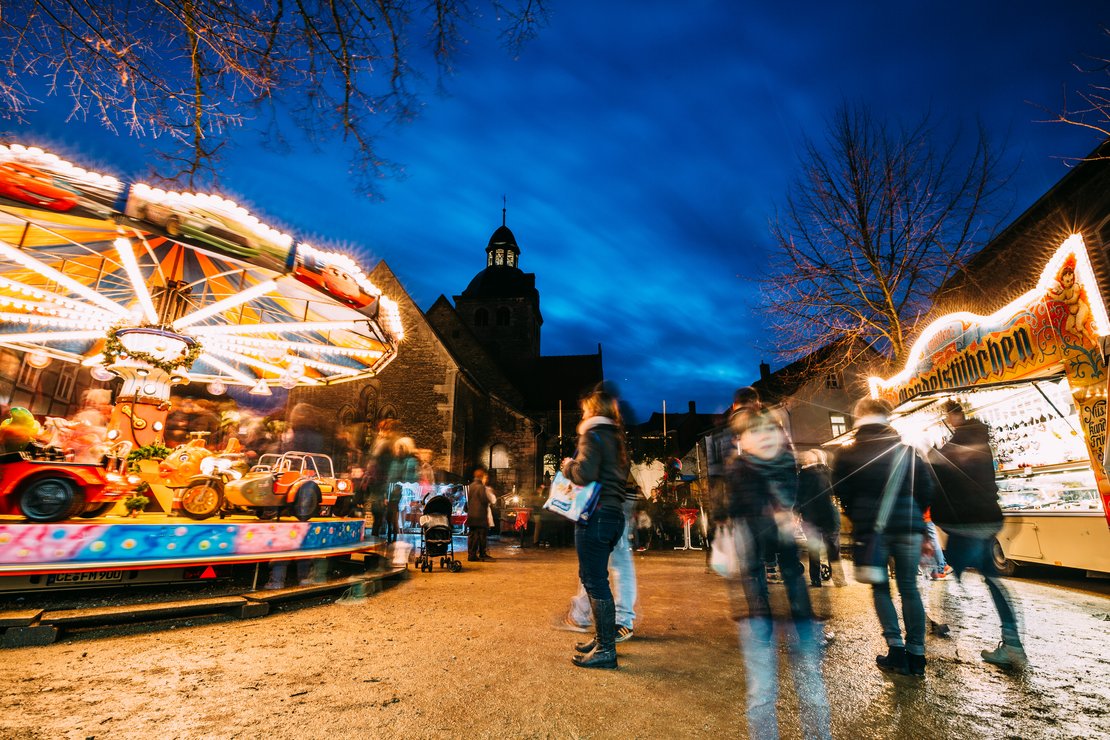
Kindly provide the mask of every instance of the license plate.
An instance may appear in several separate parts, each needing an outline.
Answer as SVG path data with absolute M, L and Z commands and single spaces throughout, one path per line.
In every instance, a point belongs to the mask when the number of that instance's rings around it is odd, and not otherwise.
M 125 571 L 121 570 L 115 570 L 113 571 L 103 571 L 76 573 L 61 573 L 48 575 L 46 585 L 86 583 L 91 584 L 113 582 L 118 582 L 124 579 Z

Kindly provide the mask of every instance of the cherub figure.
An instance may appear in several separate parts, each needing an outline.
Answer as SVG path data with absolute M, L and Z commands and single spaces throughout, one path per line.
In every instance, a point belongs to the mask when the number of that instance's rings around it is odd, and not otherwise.
M 1047 296 L 1050 300 L 1062 303 L 1067 307 L 1068 312 L 1063 329 L 1065 334 L 1077 338 L 1083 335 L 1086 324 L 1091 316 L 1090 308 L 1083 287 L 1076 283 L 1075 263 L 1073 258 L 1069 258 L 1064 264 L 1056 280 L 1047 292 Z

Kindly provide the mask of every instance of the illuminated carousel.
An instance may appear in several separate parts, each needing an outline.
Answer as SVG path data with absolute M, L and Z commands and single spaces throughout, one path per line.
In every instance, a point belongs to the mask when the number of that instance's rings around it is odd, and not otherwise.
M 16 351 L 34 368 L 64 362 L 113 387 L 114 396 L 102 443 L 117 454 L 162 443 L 173 387 L 190 383 L 204 384 L 209 395 L 220 396 L 236 385 L 259 397 L 274 389 L 332 385 L 375 375 L 394 358 L 403 333 L 396 304 L 381 293 L 350 256 L 315 248 L 265 224 L 236 203 L 212 194 L 172 192 L 89 172 L 38 149 L 0 145 L 0 346 Z M 0 572 L 209 562 L 214 558 L 268 559 L 276 554 L 319 554 L 362 544 L 362 520 L 317 517 L 322 503 L 339 513 L 341 499 L 351 493 L 339 483 L 330 500 L 302 501 L 298 511 L 270 506 L 242 507 L 247 516 L 221 516 L 219 523 L 170 520 L 164 497 L 161 520 L 98 516 L 112 507 L 102 499 L 90 501 L 82 484 L 65 480 L 66 467 L 92 464 L 71 459 L 56 458 L 52 474 L 63 481 L 44 493 L 39 510 L 50 510 L 50 494 L 61 500 L 55 515 L 0 518 Z M 1 492 L 0 513 L 16 515 L 27 481 L 14 480 L 17 464 L 32 464 L 27 452 L 9 453 L 0 462 L 0 477 L 13 478 Z M 246 475 L 269 475 L 279 485 L 286 470 L 266 470 L 260 458 Z M 132 467 L 122 475 L 133 483 L 138 475 L 156 486 L 155 471 Z M 327 478 L 312 460 L 301 477 Z M 94 515 L 88 522 L 54 521 L 59 518 Z M 270 521 L 285 514 L 297 521 Z

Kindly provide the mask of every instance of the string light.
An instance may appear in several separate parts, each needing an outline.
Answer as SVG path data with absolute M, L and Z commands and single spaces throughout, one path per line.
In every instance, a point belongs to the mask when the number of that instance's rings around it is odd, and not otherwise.
M 158 323 L 159 317 L 134 254 L 132 242 L 124 237 L 119 237 L 114 242 L 114 246 L 131 283 L 135 295 L 147 321 L 152 324 Z
M 29 270 L 36 272 L 44 278 L 62 284 L 73 292 L 81 295 L 93 303 L 118 316 L 126 316 L 128 312 L 125 308 L 111 301 L 90 288 L 4 241 L 0 239 L 0 255 L 5 257 Z
M 276 289 L 276 281 L 269 280 L 251 287 L 241 292 L 215 302 L 195 312 L 186 315 L 176 320 L 173 324 L 173 329 L 178 330 L 209 318 L 223 311 L 233 308 L 260 297 Z

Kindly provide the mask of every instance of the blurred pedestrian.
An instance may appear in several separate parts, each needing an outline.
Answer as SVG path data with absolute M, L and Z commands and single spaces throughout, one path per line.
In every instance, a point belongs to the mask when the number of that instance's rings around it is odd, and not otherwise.
M 950 399 L 941 406 L 946 422 L 953 431 L 952 438 L 931 456 L 939 485 L 932 510 L 932 518 L 948 535 L 947 548 L 948 562 L 958 580 L 967 568 L 978 570 L 985 580 L 1001 622 L 1002 640 L 995 650 L 983 650 L 981 654 L 984 661 L 1012 668 L 1025 668 L 1027 659 L 1020 637 L 1013 600 L 998 575 L 992 554 L 992 546 L 1002 526 L 1003 516 L 998 500 L 993 456 L 989 443 L 989 429 L 981 421 L 967 418 L 963 406 Z
M 378 537 L 385 529 L 386 500 L 389 492 L 389 482 L 388 477 L 393 457 L 393 447 L 397 438 L 396 419 L 384 419 L 379 423 L 377 433 L 366 464 L 365 480 L 366 492 L 364 502 L 369 504 L 373 520 L 372 535 Z
M 790 609 L 789 620 L 794 632 L 789 644 L 790 661 L 804 734 L 808 738 L 831 738 L 830 710 L 820 665 L 821 646 L 794 534 L 794 510 L 798 493 L 797 466 L 781 424 L 770 412 L 761 409 L 734 414 L 732 421 L 739 449 L 729 468 L 728 527 L 736 544 L 746 613 L 739 615 L 739 638 L 745 664 L 746 702 L 749 735 L 754 738 L 777 738 L 778 658 L 775 636 L 775 625 L 764 562 L 777 557 Z
M 838 452 L 833 469 L 834 491 L 844 506 L 853 528 L 855 542 L 868 544 L 871 562 L 861 562 L 862 549 L 855 554 L 855 567 L 873 565 L 885 569 L 889 557 L 893 558 L 905 629 L 904 639 L 892 599 L 888 577 L 871 584 L 874 604 L 888 648 L 888 655 L 876 657 L 876 664 L 882 670 L 924 677 L 926 664 L 924 645 L 926 620 L 917 580 L 924 530 L 923 510 L 930 505 L 933 485 L 927 465 L 912 448 L 906 446 L 889 422 L 891 404 L 879 399 L 864 398 L 854 408 L 855 441 Z
M 394 442 L 387 477 L 388 493 L 385 503 L 385 513 L 386 535 L 388 543 L 396 541 L 399 527 L 399 510 L 404 488 L 402 484 L 417 483 L 418 464 L 415 454 L 415 443 L 410 437 L 401 437 Z
M 632 545 L 635 518 L 634 511 L 639 489 L 633 484 L 625 486 L 628 497 L 626 504 L 627 515 L 624 530 L 610 557 L 609 572 L 616 581 L 615 597 L 616 643 L 625 642 L 633 637 L 636 616 L 637 584 Z M 572 598 L 568 612 L 564 620 L 568 627 L 574 631 L 587 632 L 593 624 L 592 612 L 589 595 L 580 580 L 578 593 Z M 588 653 L 595 648 L 596 638 L 576 645 L 576 652 Z
M 821 571 L 821 556 L 823 547 L 827 555 L 833 583 L 837 586 L 846 585 L 840 557 L 840 514 L 833 501 L 831 473 L 826 452 L 820 449 L 812 449 L 799 454 L 800 467 L 799 476 L 798 511 L 802 520 L 809 558 L 809 580 L 812 587 L 822 586 Z
M 490 516 L 494 495 L 487 486 L 488 474 L 484 466 L 474 468 L 472 480 L 467 492 L 468 561 L 492 561 L 487 549 Z
M 730 466 L 737 453 L 736 442 L 732 427 L 732 421 L 738 414 L 754 412 L 762 408 L 762 403 L 758 391 L 750 386 L 742 386 L 735 391 L 724 425 L 717 429 L 707 438 L 706 446 L 707 477 L 709 494 L 706 513 L 708 521 L 705 552 L 708 566 L 713 547 L 713 540 L 717 526 L 728 520 L 728 489 L 727 478 Z
M 596 482 L 599 487 L 598 504 L 586 523 L 576 523 L 575 542 L 579 563 L 579 578 L 589 596 L 596 633 L 594 647 L 589 653 L 573 655 L 573 663 L 579 667 L 617 669 L 615 602 L 609 580 L 609 562 L 611 554 L 625 533 L 627 525 L 625 484 L 630 473 L 618 396 L 611 384 L 602 383 L 581 400 L 583 418 L 577 429 L 578 443 L 576 457 L 563 459 L 561 466 L 563 475 L 577 485 L 584 486 Z

